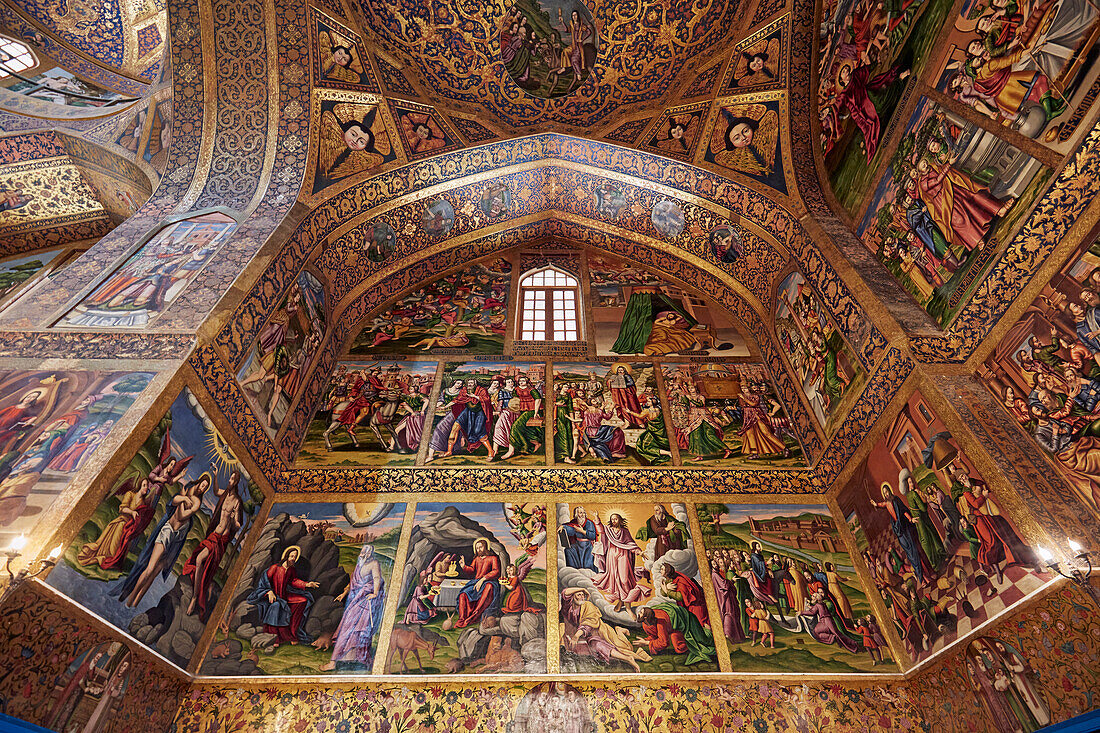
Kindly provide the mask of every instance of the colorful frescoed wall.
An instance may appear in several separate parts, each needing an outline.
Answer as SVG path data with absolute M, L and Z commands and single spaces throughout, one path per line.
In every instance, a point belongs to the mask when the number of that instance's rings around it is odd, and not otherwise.
M 838 505 L 911 660 L 921 661 L 1037 591 L 1054 577 L 1037 554 L 1006 499 L 992 491 L 968 453 L 960 447 L 924 395 L 916 391 L 858 469 L 850 484 L 837 494 Z
M 85 607 L 183 667 L 190 662 L 264 496 L 261 489 L 233 453 L 193 393 L 185 387 L 150 433 L 63 553 L 57 566 L 48 577 L 50 585 L 70 598 L 80 599 Z

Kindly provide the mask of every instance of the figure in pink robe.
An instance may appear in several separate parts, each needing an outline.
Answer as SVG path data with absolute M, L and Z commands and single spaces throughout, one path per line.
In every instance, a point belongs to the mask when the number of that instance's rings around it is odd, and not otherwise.
M 636 568 L 636 556 L 641 553 L 641 549 L 631 536 L 625 521 L 620 514 L 612 513 L 606 526 L 601 523 L 597 524 L 599 543 L 603 548 L 603 553 L 597 556 L 597 566 L 602 568 L 603 574 L 595 579 L 594 585 L 608 601 L 612 601 L 616 610 L 621 610 L 625 605 L 634 603 L 642 599 L 647 591 L 636 582 L 643 574 L 644 570 Z

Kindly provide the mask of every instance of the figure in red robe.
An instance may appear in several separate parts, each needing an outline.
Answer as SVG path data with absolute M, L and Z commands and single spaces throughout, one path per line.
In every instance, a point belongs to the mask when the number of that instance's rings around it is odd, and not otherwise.
M 870 92 L 880 92 L 895 82 L 906 78 L 910 72 L 896 65 L 872 78 L 871 73 L 871 66 L 864 62 L 856 67 L 853 61 L 847 61 L 841 65 L 837 73 L 836 87 L 837 93 L 835 104 L 838 110 L 846 111 L 862 133 L 866 158 L 869 164 L 873 158 L 880 140 L 881 126 L 878 111 L 869 95 Z
M 523 582 L 535 562 L 533 557 L 526 557 L 520 564 L 507 566 L 502 584 L 507 590 L 502 607 L 502 613 L 507 614 L 515 614 L 527 612 L 539 613 L 544 609 L 534 603 Z
M 182 575 L 192 577 L 192 597 L 187 610 L 187 615 L 194 615 L 196 604 L 201 611 L 202 617 L 206 618 L 211 584 L 226 550 L 243 523 L 243 505 L 237 492 L 241 476 L 240 471 L 233 471 L 225 488 L 216 492 L 218 502 L 211 516 L 209 533 L 194 550 L 182 569 Z
M 664 595 L 672 598 L 681 606 L 685 608 L 696 617 L 703 628 L 707 628 L 709 616 L 702 588 L 695 580 L 675 570 L 671 563 L 665 563 L 662 567 L 663 587 Z
M 482 617 L 500 616 L 501 594 L 499 578 L 501 577 L 501 562 L 499 557 L 491 551 L 487 539 L 481 538 L 474 542 L 474 559 L 469 563 L 463 563 L 461 570 L 471 577 L 460 592 L 458 599 L 458 617 L 455 627 L 460 628 L 479 623 Z
M 275 647 L 284 642 L 295 644 L 312 642 L 312 637 L 306 632 L 304 627 L 314 600 L 308 589 L 320 587 L 317 582 L 307 582 L 297 577 L 295 565 L 302 551 L 296 544 L 284 549 L 279 563 L 271 566 L 259 576 L 256 588 L 248 598 L 249 603 L 256 607 L 265 632 L 276 636 Z

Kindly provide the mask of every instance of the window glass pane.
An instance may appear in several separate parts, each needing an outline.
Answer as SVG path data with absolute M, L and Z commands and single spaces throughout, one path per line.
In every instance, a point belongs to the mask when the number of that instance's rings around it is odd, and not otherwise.
M 37 63 L 33 54 L 27 46 L 12 39 L 0 37 L 0 77 L 9 76 L 9 72 L 21 72 L 34 67 Z

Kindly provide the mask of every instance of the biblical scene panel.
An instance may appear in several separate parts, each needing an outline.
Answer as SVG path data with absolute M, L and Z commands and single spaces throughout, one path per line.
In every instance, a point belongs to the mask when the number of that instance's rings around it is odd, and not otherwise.
M 821 426 L 831 433 L 838 427 L 842 414 L 839 408 L 845 396 L 861 387 L 867 376 L 860 363 L 830 317 L 828 308 L 824 306 L 802 274 L 794 271 L 779 284 L 775 308 L 775 328 L 786 358 L 793 368 L 813 415 Z
M 302 270 L 281 303 L 260 331 L 258 338 L 238 373 L 239 382 L 261 421 L 271 434 L 278 429 L 303 384 L 314 356 L 324 337 L 326 314 L 324 285 L 310 270 Z
M 11 92 L 44 101 L 54 105 L 82 108 L 99 108 L 111 106 L 114 101 L 123 98 L 120 94 L 79 78 L 65 68 L 59 66 L 43 69 L 39 66 L 40 71 L 29 76 L 17 78 L 13 75 L 7 74 L 0 84 L 0 88 L 4 88 Z M 52 66 L 47 60 L 45 66 Z
M 47 579 L 50 585 L 183 667 L 188 663 L 205 627 L 263 495 L 225 443 L 191 391 L 184 389 L 112 486 L 105 500 L 96 508 Z
M 791 423 L 777 397 L 763 366 L 754 364 L 663 364 L 663 373 L 671 419 L 672 436 L 678 448 L 683 465 L 782 467 L 806 465 L 801 446 L 791 429 Z
M 16 299 L 29 281 L 36 278 L 39 274 L 55 266 L 60 260 L 67 248 L 59 247 L 40 251 L 32 254 L 25 254 L 4 259 L 0 264 L 0 309 L 5 308 L 11 302 Z
M 489 463 L 529 466 L 545 464 L 545 439 L 547 410 L 545 365 L 515 362 L 448 363 L 444 370 L 436 403 L 425 461 L 432 465 L 481 465 Z
M 971 642 L 967 649 L 965 660 L 968 682 L 983 704 L 994 728 L 999 733 L 1016 733 L 1020 731 L 1036 731 L 1051 724 L 1053 720 L 1043 687 L 1027 656 L 1018 645 L 993 637 L 982 637 Z
M 895 672 L 885 637 L 857 578 L 854 566 L 827 506 L 821 505 L 735 505 L 703 503 L 695 505 L 710 573 L 721 617 L 721 627 L 729 644 L 732 671 L 782 671 L 845 672 L 868 671 L 882 665 Z
M 554 459 L 558 464 L 638 466 L 671 464 L 672 454 L 657 385 L 656 366 L 648 363 L 554 363 L 554 424 L 553 431 Z
M 66 487 L 74 474 L 92 457 L 118 420 L 155 376 L 147 372 L 98 372 L 70 371 L 0 371 L 0 544 L 5 546 L 18 535 L 29 533 Z
M 49 711 L 42 723 L 55 731 L 86 731 L 93 733 L 104 731 L 119 709 L 128 688 L 133 662 L 130 649 L 122 642 L 105 642 L 79 650 L 56 681 Z
M 818 113 L 822 129 L 820 144 L 832 188 L 839 202 L 851 212 L 856 213 L 864 197 L 875 185 L 873 177 L 883 154 L 880 143 L 891 127 L 894 113 L 900 108 L 911 77 L 919 78 L 929 62 L 938 33 L 950 14 L 953 3 L 949 0 L 934 0 L 912 3 L 895 11 L 883 4 L 826 0 L 822 12 L 819 70 Z
M 391 576 L 398 548 L 405 508 L 404 503 L 282 503 L 274 505 L 229 605 L 227 618 L 220 624 L 201 671 L 205 674 L 233 676 L 241 675 L 368 674 L 373 670 L 387 598 L 391 595 Z
M 545 505 L 506 503 L 419 503 L 401 574 L 397 617 L 390 637 L 386 673 L 546 673 L 546 509 Z
M 993 120 L 1032 138 L 1048 143 L 1064 143 L 1070 138 L 1059 134 L 1062 125 L 1082 103 L 1086 108 L 1094 101 L 1095 93 L 1088 95 L 1089 86 L 1100 71 L 1093 54 L 1099 30 L 1100 8 L 1087 0 L 1016 2 L 1012 0 L 999 0 L 987 4 L 979 0 L 969 0 L 962 5 L 946 44 L 949 50 L 940 68 L 937 88 Z
M 1025 432 L 1034 440 L 1072 490 L 1074 495 L 1094 516 L 1100 516 L 1100 337 L 1100 244 L 1090 241 L 1044 288 L 983 365 L 979 375 Z
M 207 214 L 171 224 L 158 232 L 60 321 L 58 325 L 75 327 L 138 328 L 145 327 L 167 309 L 171 304 L 198 275 L 236 228 L 236 223 L 222 214 Z
M 299 466 L 323 465 L 340 466 L 398 466 L 415 464 L 423 437 L 428 409 L 438 362 L 394 361 L 349 362 L 339 362 L 331 376 L 296 460 Z
M 508 260 L 500 258 L 479 263 L 436 280 L 401 299 L 374 317 L 355 338 L 349 350 L 352 356 L 383 354 L 476 354 L 499 355 L 503 353 L 504 337 L 512 267 Z
M 562 673 L 718 671 L 715 646 L 685 504 L 605 504 L 558 504 L 558 568 L 560 661 Z
M 500 23 L 498 39 L 502 61 L 511 79 L 523 89 L 534 96 L 549 99 L 569 94 L 583 85 L 594 67 L 599 47 L 599 36 L 587 5 L 566 0 L 517 0 L 505 13 Z
M 602 254 L 592 254 L 588 259 L 591 284 L 592 328 L 598 356 L 710 356 L 714 355 L 747 356 L 750 352 L 734 321 L 720 308 L 709 303 L 705 299 L 639 267 Z
M 1037 160 L 954 113 L 924 98 L 920 99 L 858 229 L 858 235 L 895 278 L 942 327 L 952 319 L 976 287 L 982 273 L 1036 199 L 1052 171 Z
M 1005 507 L 990 490 L 970 458 L 960 449 L 920 392 L 913 395 L 838 498 L 839 506 L 856 537 L 857 545 L 888 608 L 912 660 L 922 660 L 1026 597 L 1052 578 L 1026 541 Z

